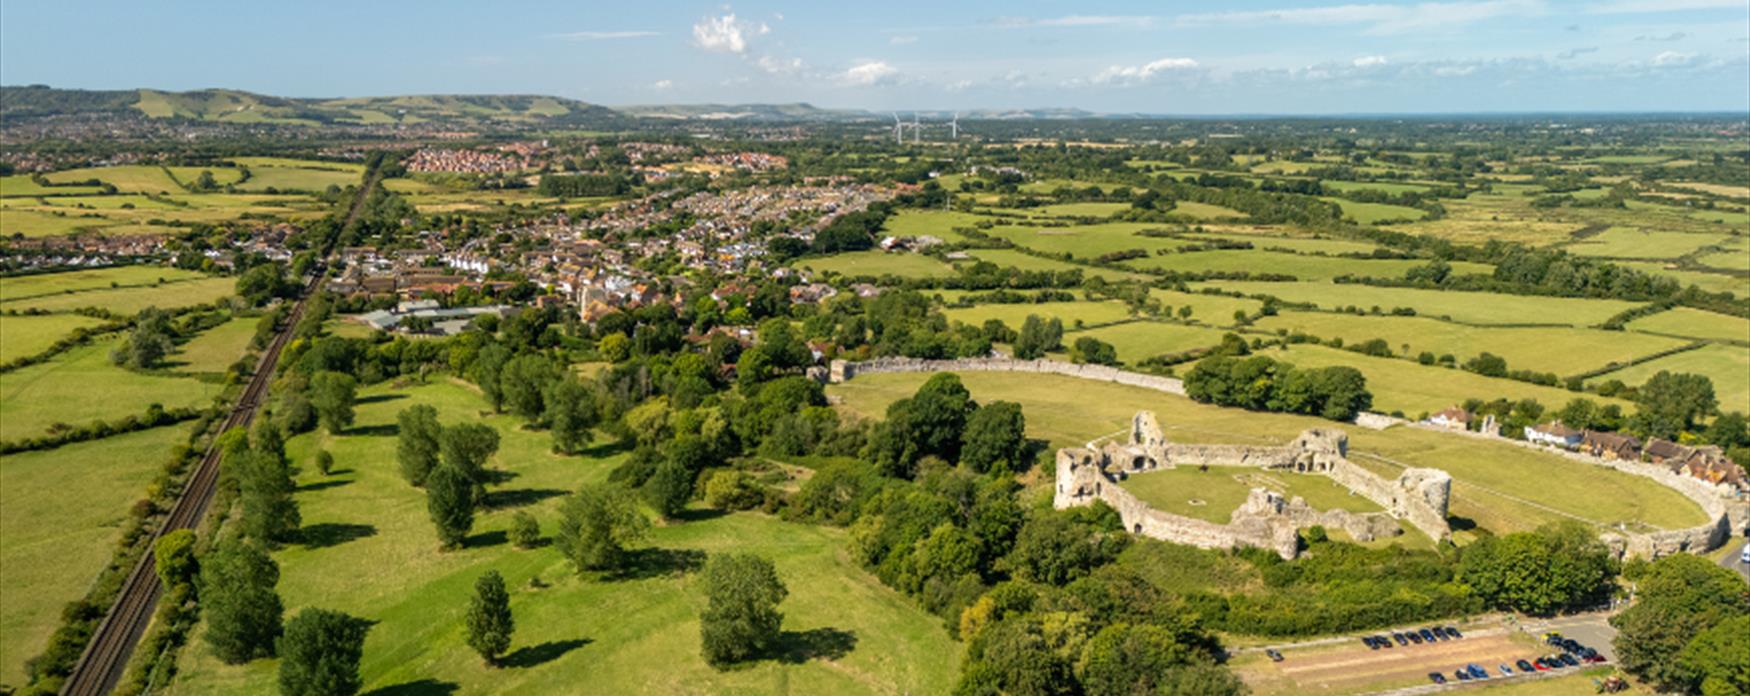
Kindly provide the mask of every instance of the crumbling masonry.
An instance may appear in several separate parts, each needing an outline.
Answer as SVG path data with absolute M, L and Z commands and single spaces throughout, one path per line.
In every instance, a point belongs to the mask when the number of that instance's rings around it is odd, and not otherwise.
M 1451 535 L 1446 519 L 1452 477 L 1437 469 L 1411 468 L 1390 481 L 1347 460 L 1347 436 L 1333 429 L 1309 429 L 1287 445 L 1275 447 L 1179 444 L 1167 441 L 1153 413 L 1142 411 L 1133 418 L 1127 441 L 1057 451 L 1055 506 L 1061 509 L 1102 500 L 1118 511 L 1127 531 L 1157 539 L 1206 548 L 1248 546 L 1271 549 L 1287 560 L 1297 556 L 1298 530 L 1316 525 L 1343 529 L 1359 542 L 1402 532 L 1396 520 L 1404 520 L 1436 541 Z M 1153 509 L 1118 484 L 1130 476 L 1181 466 L 1235 467 L 1323 475 L 1384 509 L 1384 513 L 1351 513 L 1343 510 L 1315 511 L 1297 496 L 1292 501 L 1264 488 L 1256 488 L 1227 524 L 1217 524 Z

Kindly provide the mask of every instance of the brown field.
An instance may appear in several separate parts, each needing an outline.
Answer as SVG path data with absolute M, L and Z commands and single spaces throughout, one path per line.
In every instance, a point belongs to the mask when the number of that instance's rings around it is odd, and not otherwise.
M 1284 651 L 1285 662 L 1249 661 L 1237 670 L 1258 695 L 1287 694 L 1351 694 L 1428 684 L 1428 672 L 1440 672 L 1452 683 L 1460 683 L 1452 678 L 1453 670 L 1473 662 L 1489 670 L 1490 682 L 1506 682 L 1520 677 L 1501 678 L 1497 665 L 1521 659 L 1531 659 L 1543 654 L 1535 644 L 1514 639 L 1514 633 L 1496 632 L 1486 635 L 1468 632 L 1463 639 L 1427 644 L 1372 650 L 1362 645 L 1358 638 L 1338 645 Z

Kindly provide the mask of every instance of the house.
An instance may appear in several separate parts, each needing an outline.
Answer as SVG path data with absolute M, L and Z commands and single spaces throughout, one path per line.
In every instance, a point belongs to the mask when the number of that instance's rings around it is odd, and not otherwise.
M 1474 416 L 1464 409 L 1455 406 L 1443 410 L 1429 417 L 1428 422 L 1433 425 L 1452 430 L 1468 430 Z
M 1746 474 L 1742 467 L 1726 458 L 1720 448 L 1713 446 L 1706 446 L 1692 449 L 1692 454 L 1676 467 L 1677 473 L 1718 485 L 1727 485 L 1742 490 L 1746 485 Z
M 1637 460 L 1641 449 L 1641 442 L 1631 435 L 1587 430 L 1583 434 L 1579 447 L 1580 451 L 1595 456 L 1612 460 Z
M 1525 439 L 1531 442 L 1566 448 L 1574 448 L 1580 443 L 1582 435 L 1580 431 L 1570 428 L 1557 420 L 1535 426 L 1525 426 L 1524 431 Z
M 1691 448 L 1658 438 L 1651 438 L 1641 453 L 1643 459 L 1654 464 L 1667 464 L 1675 466 L 1688 458 L 1692 453 Z

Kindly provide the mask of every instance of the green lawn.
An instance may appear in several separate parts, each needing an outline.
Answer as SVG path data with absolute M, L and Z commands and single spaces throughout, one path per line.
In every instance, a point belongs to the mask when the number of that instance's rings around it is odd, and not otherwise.
M 258 317 L 237 317 L 204 332 L 180 346 L 177 351 L 168 358 L 169 362 L 176 363 L 176 371 L 196 373 L 200 372 L 223 373 L 245 353 L 254 335 Z
M 1460 363 L 1485 351 L 1505 358 L 1510 369 L 1527 369 L 1566 376 L 1595 370 L 1686 345 L 1688 340 L 1628 332 L 1610 332 L 1594 329 L 1558 327 L 1483 327 L 1452 323 L 1430 318 L 1287 311 L 1257 320 L 1256 327 L 1268 331 L 1302 332 L 1328 340 L 1338 338 L 1351 345 L 1374 339 L 1384 339 L 1395 355 L 1414 357 L 1425 351 L 1435 355 L 1452 354 Z
M 1641 318 L 1627 324 L 1629 330 L 1713 340 L 1750 343 L 1750 320 L 1738 317 L 1685 307 L 1678 307 Z
M 1373 410 L 1386 413 L 1400 411 L 1412 418 L 1425 411 L 1432 413 L 1472 398 L 1491 400 L 1496 398 L 1535 399 L 1548 408 L 1559 408 L 1573 398 L 1584 397 L 1607 403 L 1616 403 L 1632 410 L 1625 402 L 1572 392 L 1556 387 L 1546 387 L 1508 379 L 1486 377 L 1459 369 L 1421 365 L 1409 360 L 1373 357 L 1331 347 L 1301 344 L 1285 350 L 1271 349 L 1261 353 L 1279 360 L 1285 360 L 1301 367 L 1350 366 L 1359 370 L 1367 377 L 1367 386 L 1373 397 Z
M 964 236 L 951 230 L 957 227 L 974 227 L 978 222 L 990 220 L 985 216 L 953 211 L 905 209 L 888 218 L 882 229 L 883 234 L 897 236 L 910 236 L 931 235 L 949 242 L 964 241 Z
M 1179 249 L 1192 243 L 1184 240 L 1142 236 L 1138 232 L 1151 229 L 1166 229 L 1165 225 L 1148 223 L 1101 223 L 1058 227 L 1030 225 L 1000 225 L 987 230 L 990 235 L 1007 240 L 1025 248 L 1052 254 L 1069 254 L 1078 259 L 1093 260 L 1102 255 L 1139 248 L 1153 254 L 1158 249 Z
M 1026 271 L 1056 271 L 1079 270 L 1087 277 L 1101 277 L 1111 281 L 1134 280 L 1146 280 L 1150 278 L 1143 274 L 1118 271 L 1075 264 L 1063 261 L 1032 256 L 1013 249 L 980 249 L 967 252 L 977 260 L 988 261 L 1002 267 L 1011 267 Z
M 1357 224 L 1368 225 L 1385 221 L 1421 220 L 1426 214 L 1423 210 L 1411 207 L 1378 203 L 1359 202 L 1336 197 L 1322 196 L 1321 200 L 1338 205 L 1345 216 L 1354 220 Z
M 274 166 L 250 167 L 251 179 L 236 186 L 241 191 L 265 191 L 270 188 L 280 191 L 305 191 L 320 192 L 331 186 L 343 187 L 360 184 L 360 173 L 322 169 Z
M 1426 261 L 1403 259 L 1338 259 L 1253 249 L 1249 250 L 1222 249 L 1216 250 L 1170 254 L 1126 261 L 1125 265 L 1141 268 L 1189 273 L 1206 272 L 1239 273 L 1243 272 L 1291 275 L 1302 281 L 1323 281 L 1342 275 L 1389 278 L 1399 278 L 1412 268 L 1426 265 Z M 1466 262 L 1453 262 L 1453 273 L 1486 273 L 1492 270 L 1489 266 Z
M 850 276 L 876 276 L 891 275 L 908 278 L 927 277 L 943 277 L 953 275 L 953 268 L 934 258 L 920 254 L 906 253 L 890 253 L 878 250 L 869 250 L 837 254 L 831 256 L 800 259 L 791 264 L 795 267 L 821 273 L 831 271 Z
M 1063 337 L 1063 344 L 1067 350 L 1079 337 L 1089 336 L 1113 345 L 1120 360 L 1132 365 L 1151 357 L 1218 345 L 1226 332 L 1218 329 L 1157 321 L 1142 320 L 1084 331 L 1067 333 Z
M 1427 191 L 1430 187 L 1422 184 L 1395 182 L 1351 181 L 1327 179 L 1319 181 L 1325 189 L 1343 193 L 1358 191 L 1378 191 L 1390 194 Z
M 1351 436 L 1350 459 L 1391 478 L 1400 470 L 1389 462 L 1445 469 L 1457 479 L 1452 514 L 1497 533 L 1525 530 L 1572 515 L 1601 523 L 1636 520 L 1667 528 L 1699 524 L 1706 518 L 1699 508 L 1676 492 L 1648 480 L 1510 444 L 1402 427 L 1376 431 L 1309 417 L 1215 407 L 1153 390 L 1056 375 L 965 371 L 959 376 L 978 402 L 1011 401 L 1023 405 L 1029 437 L 1046 440 L 1052 448 L 1076 446 L 1099 436 L 1121 435 L 1137 410 L 1153 410 L 1170 441 L 1199 443 L 1282 444 L 1310 427 L 1343 429 Z M 891 401 L 910 396 L 929 374 L 870 374 L 827 387 L 829 394 L 842 398 L 841 408 L 866 418 L 879 419 Z M 1043 481 L 1050 481 L 1049 451 L 1044 460 Z M 1460 542 L 1475 538 L 1473 533 L 1460 531 Z
M 1221 524 L 1229 522 L 1233 511 L 1244 502 L 1253 488 L 1268 488 L 1291 498 L 1300 496 L 1316 510 L 1344 509 L 1353 512 L 1377 512 L 1382 508 L 1364 498 L 1354 494 L 1322 475 L 1270 472 L 1247 468 L 1214 466 L 1203 472 L 1193 466 L 1133 474 L 1123 481 L 1123 487 L 1154 508 L 1167 512 Z
M 55 422 L 79 426 L 95 420 L 110 420 L 143 413 L 150 404 L 158 403 L 167 408 L 207 405 L 219 392 L 219 386 L 202 382 L 192 378 L 143 374 L 117 367 L 110 362 L 109 353 L 120 341 L 120 337 L 76 347 L 46 362 L 0 374 L 0 408 L 6 415 L 0 422 L 0 438 L 9 440 L 44 434 Z
M 1738 345 L 1714 344 L 1668 356 L 1596 377 L 1590 383 L 1595 383 L 1615 379 L 1632 386 L 1638 386 L 1660 371 L 1700 374 L 1711 379 L 1721 410 L 1728 411 L 1750 412 L 1750 348 Z
M 165 309 L 209 303 L 233 295 L 236 279 L 225 277 L 214 277 L 166 284 L 148 288 L 128 288 L 95 290 L 27 299 L 4 303 L 6 309 L 21 309 L 33 308 L 51 311 L 69 311 L 85 307 L 97 307 L 121 314 L 133 314 L 148 307 Z
M 21 453 L 0 457 L 0 586 L 7 588 L 0 609 L 0 683 L 21 687 L 25 680 L 24 661 L 43 650 L 65 604 L 82 596 L 92 580 L 108 563 L 131 504 L 143 495 L 146 486 L 169 457 L 171 447 L 184 441 L 189 431 L 181 426 L 157 428 L 43 451 Z
M 365 645 L 361 674 L 367 690 L 396 688 L 395 693 L 768 693 L 936 693 L 954 682 L 961 649 L 935 619 L 858 568 L 847 550 L 844 530 L 786 523 L 761 514 L 702 515 L 695 521 L 657 526 L 648 543 L 656 552 L 635 576 L 624 579 L 579 579 L 556 549 L 517 550 L 501 537 L 513 510 L 505 506 L 480 516 L 467 549 L 440 553 L 421 492 L 407 485 L 395 471 L 394 414 L 416 402 L 435 405 L 443 421 L 479 420 L 497 427 L 505 439 L 493 465 L 515 477 L 501 488 L 520 493 L 549 536 L 557 524 L 558 494 L 601 480 L 624 455 L 561 457 L 550 453 L 548 435 L 522 430 L 510 416 L 480 416 L 484 402 L 469 388 L 445 382 L 403 390 L 367 389 L 355 429 L 340 438 L 304 434 L 287 443 L 290 456 L 304 463 L 319 444 L 334 453 L 340 471 L 325 481 L 306 466 L 298 499 L 307 529 L 340 530 L 336 542 L 314 546 L 294 545 L 275 554 L 282 571 L 279 589 L 290 615 L 306 605 L 340 610 L 375 621 Z M 772 559 L 791 593 L 781 607 L 792 657 L 720 673 L 705 665 L 698 651 L 699 590 L 694 574 L 677 569 L 672 560 L 690 552 L 752 552 Z M 490 568 L 505 574 L 517 623 L 509 668 L 487 669 L 463 641 L 462 621 L 474 579 Z M 198 637 L 182 655 L 182 670 L 172 694 L 262 693 L 273 691 L 276 663 L 271 659 L 231 668 L 212 659 Z M 834 631 L 850 649 L 835 659 L 807 655 L 803 645 Z M 538 589 L 529 584 L 537 576 L 550 586 Z
M 1659 259 L 1672 259 L 1687 255 L 1702 247 L 1716 244 L 1727 239 L 1728 235 L 1714 234 L 1703 234 L 1637 229 L 1625 227 L 1611 227 L 1601 234 L 1578 241 L 1565 247 L 1566 251 L 1575 255 L 1620 258 Z
M 42 316 L 0 316 L 0 363 L 7 363 L 20 358 L 38 354 L 47 349 L 57 341 L 76 329 L 101 324 L 100 320 L 78 315 L 65 314 Z
M 1196 284 L 1193 289 L 1212 286 L 1249 295 L 1272 295 L 1289 302 L 1310 303 L 1327 310 L 1355 306 L 1365 309 L 1377 306 L 1387 311 L 1397 307 L 1413 307 L 1420 315 L 1478 324 L 1517 324 L 1536 323 L 1577 326 L 1596 325 L 1640 303 L 1615 300 L 1563 298 L 1383 287 L 1349 284 L 1236 281 L 1216 281 Z
M 1073 330 L 1078 319 L 1085 325 L 1100 324 L 1123 320 L 1130 316 L 1129 310 L 1121 301 L 1088 302 L 1084 301 L 1068 302 L 986 304 L 963 308 L 949 308 L 942 311 L 950 321 L 957 321 L 979 327 L 987 320 L 994 318 L 1003 321 L 1010 329 L 1018 331 L 1028 315 L 1036 315 L 1044 319 L 1059 318 L 1067 329 Z
M 49 295 L 117 287 L 132 287 L 208 277 L 194 271 L 158 266 L 120 266 L 108 268 L 11 277 L 0 280 L 0 303 L 11 302 L 15 300 Z

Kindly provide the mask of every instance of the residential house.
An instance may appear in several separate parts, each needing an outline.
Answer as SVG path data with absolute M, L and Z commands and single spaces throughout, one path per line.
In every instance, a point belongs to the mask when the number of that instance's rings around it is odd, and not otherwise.
M 1428 422 L 1433 425 L 1452 430 L 1467 430 L 1474 417 L 1471 413 L 1459 407 L 1454 406 L 1443 410 L 1429 417 Z
M 1579 447 L 1582 452 L 1605 459 L 1634 461 L 1639 458 L 1642 443 L 1632 435 L 1586 430 L 1583 435 Z
M 1581 431 L 1571 428 L 1557 420 L 1534 426 L 1525 426 L 1524 431 L 1525 440 L 1532 442 L 1571 449 L 1579 445 L 1582 437 Z

